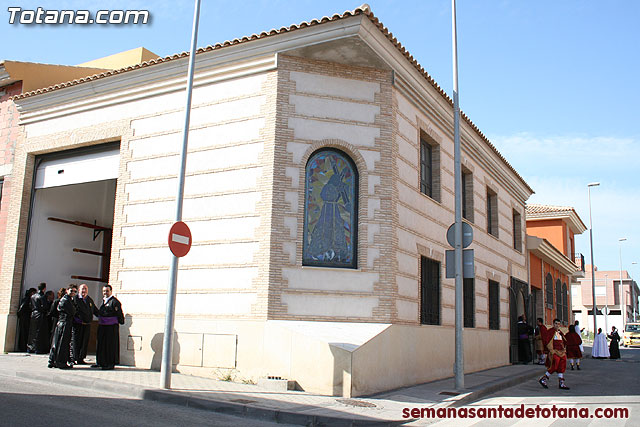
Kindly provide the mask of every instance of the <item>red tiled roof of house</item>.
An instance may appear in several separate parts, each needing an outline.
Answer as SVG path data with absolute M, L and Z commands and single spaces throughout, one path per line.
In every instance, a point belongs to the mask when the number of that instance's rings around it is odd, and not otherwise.
M 365 15 L 427 80 L 452 107 L 454 102 L 408 51 L 378 19 L 371 11 L 369 5 L 365 3 L 352 11 L 346 11 L 341 14 L 335 14 L 330 17 L 326 16 L 320 19 L 315 19 L 286 27 L 264 31 L 259 34 L 254 34 L 197 49 L 196 54 L 212 51 L 239 44 L 301 29 L 359 15 Z M 180 53 L 162 57 L 119 69 L 105 72 L 21 94 L 13 97 L 14 100 L 22 99 L 91 81 L 143 68 L 189 56 L 189 52 Z M 535 193 L 519 174 L 500 153 L 497 149 L 464 112 L 461 111 L 461 117 L 481 138 L 521 181 L 531 193 Z
M 571 212 L 571 211 L 575 212 L 574 208 L 569 206 L 558 206 L 535 204 L 526 204 L 526 215 L 534 215 L 540 213 L 545 213 L 566 212 Z

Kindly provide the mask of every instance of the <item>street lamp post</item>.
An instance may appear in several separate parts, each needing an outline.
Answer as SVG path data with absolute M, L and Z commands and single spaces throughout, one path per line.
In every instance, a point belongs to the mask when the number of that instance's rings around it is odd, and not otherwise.
M 593 308 L 594 330 L 594 338 L 597 331 L 597 309 L 595 289 L 595 271 L 593 251 L 593 240 L 592 225 L 591 202 L 590 191 L 591 187 L 595 187 L 600 185 L 600 182 L 596 182 L 588 184 L 589 215 L 590 241 L 591 263 L 592 288 Z
M 605 306 L 604 311 L 605 317 L 605 332 L 608 331 L 608 303 L 607 299 L 608 297 L 607 293 L 608 275 L 606 274 L 603 276 L 605 277 L 604 281 L 605 285 L 604 287 L 605 295 Z
M 636 277 L 636 274 L 635 267 L 632 267 L 633 271 L 632 278 L 633 279 L 631 283 L 632 292 L 631 293 L 632 297 L 633 311 L 633 321 L 635 322 L 637 321 L 636 316 L 636 308 L 638 303 L 637 299 L 638 301 L 637 295 L 635 298 L 633 294 L 635 290 L 635 286 L 634 288 L 633 283 Z M 632 266 L 636 266 L 638 263 L 634 261 L 635 262 L 631 262 Z
M 623 293 L 623 287 L 622 280 L 623 282 L 622 271 L 622 242 L 627 240 L 626 236 L 618 239 L 619 243 L 619 257 L 620 265 L 619 269 L 620 279 L 619 287 L 620 305 L 622 321 L 622 331 L 626 330 L 625 329 L 626 315 L 626 302 Z

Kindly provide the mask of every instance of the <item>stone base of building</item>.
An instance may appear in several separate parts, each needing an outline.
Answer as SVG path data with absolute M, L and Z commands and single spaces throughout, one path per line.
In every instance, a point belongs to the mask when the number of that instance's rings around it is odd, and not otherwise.
M 261 377 L 296 381 L 298 389 L 317 394 L 352 397 L 367 395 L 396 388 L 418 384 L 452 376 L 454 356 L 454 328 L 446 326 L 418 326 L 366 323 L 288 321 L 214 320 L 178 319 L 175 326 L 174 353 L 173 360 L 176 371 L 187 374 L 241 382 L 257 382 Z M 152 369 L 160 369 L 163 335 L 163 318 L 128 317 L 126 324 L 120 328 L 122 363 Z M 467 329 L 464 333 L 465 359 L 465 372 L 469 373 L 508 364 L 508 332 Z
M 0 350 L 4 353 L 11 351 L 15 351 L 16 342 L 17 322 L 17 315 L 10 315 L 4 314 L 0 316 Z

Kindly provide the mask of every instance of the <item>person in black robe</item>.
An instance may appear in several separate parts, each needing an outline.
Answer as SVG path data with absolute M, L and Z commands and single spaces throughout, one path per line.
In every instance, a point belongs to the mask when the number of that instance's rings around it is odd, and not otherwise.
M 58 305 L 59 316 L 55 331 L 51 349 L 49 355 L 48 368 L 71 369 L 70 356 L 71 332 L 73 317 L 76 313 L 76 309 L 73 298 L 78 290 L 71 286 L 76 286 L 72 284 L 69 288 L 68 293 L 61 298 Z
M 119 364 L 119 324 L 124 324 L 124 316 L 120 301 L 112 295 L 112 288 L 109 284 L 103 285 L 103 303 L 99 309 L 94 307 L 94 313 L 99 319 L 97 337 L 96 364 L 92 365 L 93 368 L 101 368 L 104 370 L 113 370 L 115 365 Z
M 59 317 L 58 307 L 60 299 L 67 293 L 67 289 L 63 287 L 59 289 L 56 300 L 55 298 L 50 307 L 48 315 L 50 320 L 51 327 L 50 332 L 51 330 L 51 341 L 53 341 L 54 334 L 57 324 Z
M 35 288 L 29 288 L 26 292 L 20 303 L 17 315 L 18 319 L 18 335 L 17 350 L 20 352 L 26 352 L 28 343 L 31 312 L 31 304 L 30 306 L 31 297 L 37 292 Z
M 517 325 L 518 345 L 518 354 L 520 362 L 526 364 L 530 363 L 532 359 L 531 352 L 529 337 L 533 332 L 533 328 L 524 321 L 524 316 L 519 316 Z
M 615 326 L 613 326 L 612 329 L 611 334 L 608 335 L 608 338 L 611 340 L 609 345 L 610 355 L 610 359 L 619 359 L 620 357 L 619 345 L 620 337 Z
M 48 317 L 49 305 L 45 296 L 46 284 L 41 282 L 38 286 L 38 292 L 31 297 L 31 313 L 29 337 L 29 341 L 27 350 L 29 353 L 44 354 L 48 353 L 50 345 L 50 332 L 48 326 Z
M 92 299 L 88 294 L 88 288 L 86 284 L 79 285 L 79 292 L 75 299 L 77 311 L 73 321 L 72 336 L 72 356 L 74 364 L 86 364 L 85 360 L 87 353 L 91 326 L 95 305 Z

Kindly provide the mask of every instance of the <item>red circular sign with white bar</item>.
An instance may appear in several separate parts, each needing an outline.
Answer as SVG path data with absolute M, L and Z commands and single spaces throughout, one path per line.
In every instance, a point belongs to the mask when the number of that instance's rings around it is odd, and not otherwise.
M 189 252 L 192 242 L 192 236 L 189 227 L 184 222 L 180 221 L 173 224 L 169 232 L 168 241 L 169 247 L 172 253 L 177 257 L 183 257 Z

